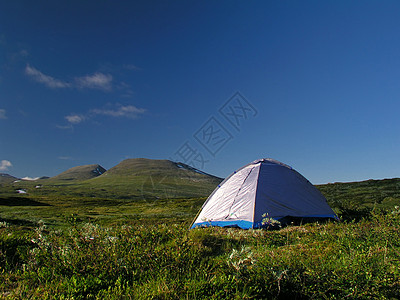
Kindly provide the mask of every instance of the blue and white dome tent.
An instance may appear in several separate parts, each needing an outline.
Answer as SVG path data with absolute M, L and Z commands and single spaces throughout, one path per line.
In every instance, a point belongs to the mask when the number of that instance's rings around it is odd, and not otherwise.
M 203 205 L 191 228 L 212 226 L 229 227 L 239 227 L 245 229 L 266 227 L 262 220 L 266 217 L 272 220 L 283 221 L 289 218 L 306 219 L 325 219 L 329 218 L 338 220 L 337 216 L 327 203 L 326 199 L 317 188 L 310 183 L 307 179 L 291 167 L 273 159 L 267 158 L 254 161 L 237 170 L 223 181 L 208 198 Z

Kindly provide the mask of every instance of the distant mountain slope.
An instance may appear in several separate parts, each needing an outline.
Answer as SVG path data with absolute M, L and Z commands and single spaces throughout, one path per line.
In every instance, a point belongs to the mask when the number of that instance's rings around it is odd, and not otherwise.
M 117 193 L 124 193 L 124 197 L 130 197 L 147 199 L 152 198 L 203 197 L 209 195 L 222 180 L 221 178 L 208 174 L 182 163 L 177 163 L 167 160 L 159 160 L 138 158 L 136 159 L 128 159 L 123 161 L 100 176 L 84 182 L 92 187 L 96 186 L 103 189 L 105 193 L 113 190 Z
M 203 179 L 208 180 L 212 178 L 213 179 L 221 180 L 221 178 L 205 173 L 190 166 L 182 163 L 173 162 L 169 160 L 161 160 L 141 158 L 136 158 L 134 159 L 127 159 L 123 161 L 117 165 L 107 171 L 103 176 L 140 176 L 147 175 L 158 176 L 156 175 L 165 176 L 170 176 L 180 178 L 184 178 L 191 177 L 199 179 Z
M 390 209 L 394 209 L 395 206 L 400 206 L 400 178 L 392 178 L 394 179 L 372 180 L 373 179 L 359 182 L 333 183 L 321 185 L 317 185 L 317 187 L 324 195 L 327 199 L 329 204 L 333 207 L 351 209 L 357 210 L 363 207 L 377 207 Z
M 107 171 L 101 166 L 97 164 L 93 164 L 91 165 L 87 165 L 79 166 L 71 168 L 64 172 L 56 176 L 50 178 L 49 180 L 54 181 L 54 180 L 73 181 L 81 181 L 86 180 L 97 177 L 103 174 L 103 173 Z
M 145 200 L 183 198 L 207 197 L 223 179 L 208 174 L 182 163 L 177 163 L 167 160 L 158 160 L 139 158 L 137 159 L 127 159 L 107 171 L 99 165 L 93 165 L 77 166 L 49 179 L 39 179 L 35 182 L 25 181 L 18 182 L 18 187 L 22 187 L 28 189 L 30 193 L 46 196 L 50 194 L 58 195 L 67 195 L 71 197 L 85 197 L 111 199 Z
M 15 177 L 8 174 L 2 173 L 0 173 L 0 184 L 8 184 L 20 179 Z

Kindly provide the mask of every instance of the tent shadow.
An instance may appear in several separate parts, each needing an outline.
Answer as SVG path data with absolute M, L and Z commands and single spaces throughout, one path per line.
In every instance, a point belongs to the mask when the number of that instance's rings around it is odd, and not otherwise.
M 354 209 L 348 208 L 341 208 L 341 212 L 337 215 L 339 216 L 341 220 L 349 222 L 359 222 L 364 219 L 370 219 L 372 216 L 373 212 L 373 208 L 369 208 L 365 207 L 366 208 L 358 208 Z
M 280 228 L 283 228 L 291 225 L 298 226 L 311 223 L 318 223 L 322 224 L 330 222 L 333 222 L 338 221 L 333 218 L 327 217 L 328 218 L 314 217 L 293 217 L 289 216 L 281 219 L 280 220 Z M 276 228 L 272 228 L 270 229 L 274 229 Z

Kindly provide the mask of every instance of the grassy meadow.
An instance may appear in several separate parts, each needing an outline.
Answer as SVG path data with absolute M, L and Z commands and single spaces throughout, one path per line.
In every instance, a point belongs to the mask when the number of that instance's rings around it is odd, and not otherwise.
M 140 197 L 124 198 L 101 197 L 97 194 L 91 195 L 82 188 L 80 193 L 69 193 L 70 186 L 44 186 L 37 189 L 27 186 L 29 194 L 15 194 L 16 186 L 4 184 L 0 189 L 0 298 L 9 299 L 382 299 L 400 299 L 400 210 L 397 206 L 400 202 L 400 179 L 353 183 L 338 183 L 318 186 L 343 221 L 335 222 L 294 225 L 277 230 L 243 230 L 232 228 L 211 228 L 187 230 L 205 198 L 183 198 Z

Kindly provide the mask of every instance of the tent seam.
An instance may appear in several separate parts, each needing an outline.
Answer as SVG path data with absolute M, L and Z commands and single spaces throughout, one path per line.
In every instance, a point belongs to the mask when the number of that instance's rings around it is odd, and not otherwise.
M 245 179 L 243 181 L 235 196 L 234 197 L 233 201 L 229 208 L 228 214 L 225 218 L 225 219 L 229 217 L 230 215 L 231 209 L 234 204 L 236 200 L 237 195 L 238 195 L 246 181 L 250 175 L 253 171 L 255 167 L 256 166 L 254 166 L 247 175 Z
M 253 211 L 252 218 L 252 229 L 254 229 L 255 221 L 256 204 L 257 194 L 259 182 L 259 175 L 258 173 L 256 185 L 256 189 L 254 198 L 253 202 L 254 201 Z M 262 162 L 259 162 L 259 168 L 258 172 L 260 173 Z

